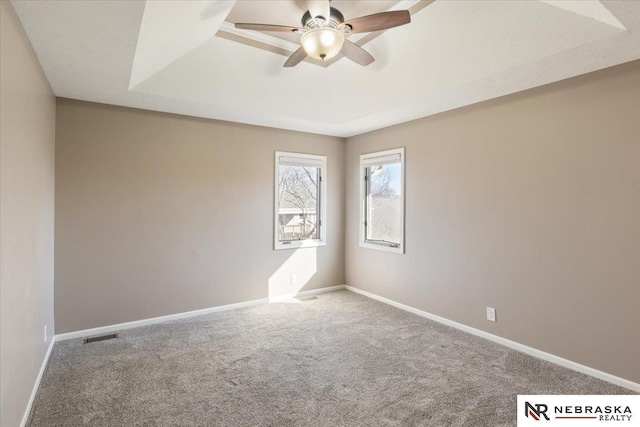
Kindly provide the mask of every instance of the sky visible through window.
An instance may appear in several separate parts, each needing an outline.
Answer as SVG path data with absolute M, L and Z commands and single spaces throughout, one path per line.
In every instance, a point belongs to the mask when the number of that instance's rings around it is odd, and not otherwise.
M 316 167 L 285 165 L 279 165 L 279 209 L 278 214 L 279 230 L 278 237 L 280 241 L 319 239 L 319 229 L 318 224 L 319 212 L 318 193 L 319 173 L 320 169 Z
M 369 177 L 368 203 L 366 215 L 367 227 L 366 240 L 398 244 L 402 241 L 402 224 L 401 163 L 393 163 L 368 167 L 366 172 Z

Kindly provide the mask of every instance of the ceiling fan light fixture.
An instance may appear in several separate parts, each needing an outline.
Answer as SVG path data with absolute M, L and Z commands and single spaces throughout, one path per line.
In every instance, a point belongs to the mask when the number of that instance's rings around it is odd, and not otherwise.
M 301 42 L 304 49 L 309 56 L 318 60 L 327 60 L 334 57 L 339 54 L 343 46 L 345 38 L 342 32 L 330 27 L 324 27 L 322 28 L 314 28 L 304 33 L 301 38 Z
M 323 61 L 329 60 L 339 54 L 362 66 L 368 66 L 376 60 L 372 56 L 358 45 L 345 38 L 352 33 L 369 33 L 381 31 L 407 24 L 411 22 L 411 13 L 407 10 L 397 10 L 378 13 L 359 17 L 346 21 L 339 10 L 330 6 L 330 0 L 305 0 L 308 9 L 303 15 L 301 21 L 302 28 L 280 25 L 248 23 L 235 23 L 236 28 L 269 32 L 283 32 L 301 34 L 301 46 L 292 53 L 284 64 L 284 68 L 294 67 L 308 57 Z

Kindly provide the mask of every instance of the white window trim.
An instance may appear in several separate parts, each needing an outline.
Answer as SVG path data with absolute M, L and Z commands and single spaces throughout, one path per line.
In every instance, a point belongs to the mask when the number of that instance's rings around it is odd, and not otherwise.
M 274 195 L 274 249 L 277 250 L 326 246 L 327 230 L 328 229 L 326 220 L 327 206 L 327 157 L 323 155 L 317 155 L 277 151 L 275 152 Z M 279 198 L 279 169 L 280 157 L 292 157 L 306 159 L 321 160 L 320 200 L 320 220 L 319 229 L 320 239 L 311 239 L 296 241 L 290 241 L 290 243 L 283 244 L 278 238 L 279 220 L 278 222 Z
M 360 200 L 359 231 L 359 246 L 366 248 L 396 253 L 404 254 L 405 240 L 405 148 L 398 148 L 377 152 L 364 154 L 360 155 L 360 191 L 359 196 Z M 401 216 L 402 238 L 399 247 L 393 247 L 388 245 L 373 243 L 366 241 L 365 227 L 366 211 L 366 194 L 365 171 L 364 160 L 373 158 L 394 155 L 400 154 L 401 172 L 401 189 L 402 193 L 401 210 Z

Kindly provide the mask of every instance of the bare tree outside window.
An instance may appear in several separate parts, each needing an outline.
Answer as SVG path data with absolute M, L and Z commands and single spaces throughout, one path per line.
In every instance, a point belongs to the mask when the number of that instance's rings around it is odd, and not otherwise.
M 279 226 L 278 237 L 280 241 L 302 240 L 309 239 L 319 239 L 319 228 L 318 224 L 319 212 L 319 184 L 320 169 L 316 167 L 284 165 L 279 165 L 279 195 L 278 222 Z
M 400 185 L 401 163 L 390 163 L 372 166 L 367 168 L 368 186 L 368 192 L 366 239 L 370 241 L 398 244 L 402 241 L 402 225 L 401 221 L 402 199 Z
M 360 188 L 361 194 L 360 227 L 359 238 L 361 247 L 404 254 L 404 177 L 405 151 L 403 147 L 371 153 L 360 154 Z

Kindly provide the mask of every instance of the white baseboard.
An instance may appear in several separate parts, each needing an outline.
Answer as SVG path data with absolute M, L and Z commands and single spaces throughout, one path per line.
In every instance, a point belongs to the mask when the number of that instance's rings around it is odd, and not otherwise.
M 35 399 L 38 390 L 40 386 L 41 381 L 47 366 L 56 338 L 56 337 L 52 335 L 51 340 L 40 369 L 35 382 L 20 425 L 21 427 L 25 427 L 30 415 L 33 403 Z
M 236 309 L 272 302 L 277 302 L 289 298 L 297 296 L 308 296 L 336 290 L 345 289 L 344 285 L 328 287 L 301 292 L 288 296 L 284 296 L 271 299 L 266 298 L 237 303 L 197 310 L 151 318 L 100 327 L 99 327 L 55 335 L 56 341 L 62 341 L 71 339 L 82 338 L 109 333 L 134 328 L 176 320 L 212 313 Z
M 278 296 L 269 298 L 269 302 L 281 302 L 296 298 L 316 295 L 318 294 L 340 290 L 344 290 L 346 285 L 337 285 L 334 286 L 316 289 Z
M 114 332 L 129 329 L 176 320 L 193 317 L 206 314 L 230 310 L 252 306 L 267 303 L 267 298 L 219 306 L 162 316 L 117 324 L 70 332 L 56 335 L 56 341 L 61 341 L 79 338 L 84 338 L 96 335 L 100 335 Z
M 345 284 L 344 288 L 348 290 L 382 302 L 409 312 L 489 340 L 513 349 L 530 355 L 556 364 L 594 377 L 631 390 L 635 392 L 640 392 L 640 384 L 595 369 L 516 342 L 445 318 L 430 313 L 377 295 Z

